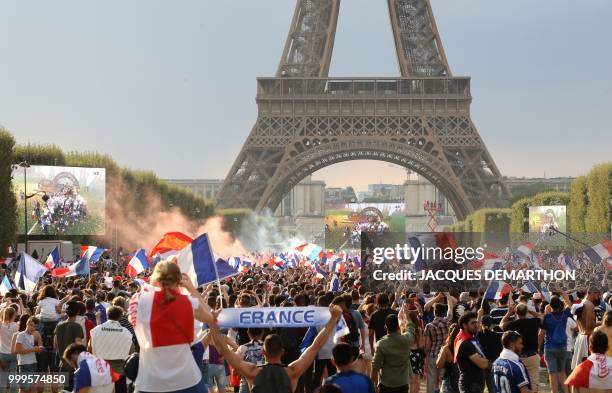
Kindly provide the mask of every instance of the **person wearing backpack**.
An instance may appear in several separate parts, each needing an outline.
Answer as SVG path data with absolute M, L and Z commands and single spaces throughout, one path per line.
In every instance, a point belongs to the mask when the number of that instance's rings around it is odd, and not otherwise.
M 358 359 L 360 348 L 360 340 L 359 329 L 356 321 L 349 309 L 343 296 L 337 296 L 331 303 L 338 306 L 342 309 L 342 315 L 344 319 L 349 330 L 348 334 L 342 338 L 342 341 L 350 345 L 353 355 L 354 359 Z
M 567 337 L 566 332 L 567 319 L 571 316 L 571 302 L 568 297 L 567 294 L 563 293 L 563 301 L 557 296 L 552 297 L 550 303 L 546 308 L 542 323 L 542 328 L 545 332 L 544 349 L 544 356 L 549 374 L 550 384 L 552 393 L 558 393 L 560 384 L 562 387 L 563 393 L 567 393 L 567 386 L 563 385 L 566 377 L 565 369 Z

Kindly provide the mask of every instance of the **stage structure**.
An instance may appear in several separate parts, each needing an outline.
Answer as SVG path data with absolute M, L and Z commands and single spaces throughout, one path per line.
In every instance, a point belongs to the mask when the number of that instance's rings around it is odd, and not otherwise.
M 275 78 L 257 78 L 258 118 L 231 169 L 218 196 L 218 207 L 248 207 L 258 211 L 267 208 L 275 210 L 284 195 L 303 178 L 324 167 L 348 160 L 368 159 L 386 161 L 406 167 L 424 176 L 444 194 L 460 220 L 480 207 L 505 207 L 509 194 L 501 175 L 470 117 L 470 77 L 452 77 L 436 25 L 429 0 L 387 0 L 401 78 L 333 78 L 328 76 L 340 4 L 340 0 L 298 0 L 280 63 Z

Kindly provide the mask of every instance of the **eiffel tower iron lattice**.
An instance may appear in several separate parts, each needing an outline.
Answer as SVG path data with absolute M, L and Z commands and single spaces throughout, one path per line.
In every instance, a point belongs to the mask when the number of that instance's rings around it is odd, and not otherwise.
M 275 77 L 257 79 L 258 118 L 231 169 L 217 198 L 219 207 L 248 207 L 258 211 L 267 208 L 276 209 L 284 195 L 306 176 L 329 165 L 350 160 L 367 159 L 391 162 L 413 170 L 432 182 L 448 199 L 460 220 L 480 207 L 500 207 L 506 205 L 509 193 L 501 175 L 470 117 L 470 77 L 453 77 L 446 59 L 429 0 L 387 0 L 401 78 L 329 78 L 328 74 L 341 0 L 298 0 L 280 63 Z

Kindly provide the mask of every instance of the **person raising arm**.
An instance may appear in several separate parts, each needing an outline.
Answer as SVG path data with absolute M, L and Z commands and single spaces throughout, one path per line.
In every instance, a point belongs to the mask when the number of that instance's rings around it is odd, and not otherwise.
M 281 358 L 283 354 L 282 342 L 280 336 L 273 334 L 266 337 L 263 348 L 263 353 L 266 363 L 263 367 L 258 367 L 254 364 L 243 360 L 239 355 L 229 350 L 224 339 L 217 326 L 211 328 L 214 345 L 220 353 L 240 375 L 246 379 L 251 387 L 251 393 L 290 393 L 295 391 L 298 380 L 314 360 L 317 354 L 335 330 L 336 323 L 342 314 L 342 309 L 337 306 L 330 306 L 331 317 L 323 330 L 319 332 L 312 344 L 302 354 L 299 358 L 286 367 L 281 364 Z

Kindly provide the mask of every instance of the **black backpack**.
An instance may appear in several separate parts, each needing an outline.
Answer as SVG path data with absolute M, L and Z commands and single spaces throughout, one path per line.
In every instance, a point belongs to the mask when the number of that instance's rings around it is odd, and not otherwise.
M 344 318 L 348 328 L 349 328 L 349 334 L 344 337 L 344 341 L 350 344 L 359 340 L 359 331 L 355 320 L 351 314 L 350 312 L 344 312 L 343 315 Z

